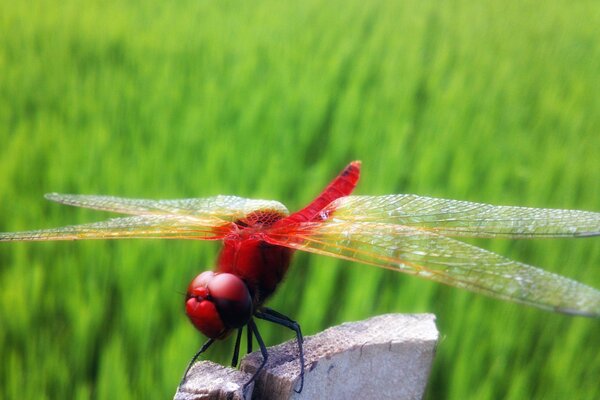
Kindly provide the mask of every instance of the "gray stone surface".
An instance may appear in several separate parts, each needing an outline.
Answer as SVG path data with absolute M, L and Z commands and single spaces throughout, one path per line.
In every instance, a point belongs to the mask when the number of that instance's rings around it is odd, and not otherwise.
M 243 385 L 250 380 L 252 375 L 244 373 L 238 370 L 208 361 L 202 361 L 194 364 L 188 373 L 186 381 L 178 388 L 174 398 L 176 400 L 244 400 Z M 251 397 L 254 384 L 251 384 L 246 391 L 247 399 Z
M 246 398 L 261 399 L 421 399 L 425 392 L 439 334 L 435 325 L 435 316 L 431 314 L 387 314 L 357 322 L 345 323 L 328 329 L 313 336 L 306 337 L 304 342 L 305 362 L 305 373 L 304 388 L 300 394 L 294 392 L 300 381 L 300 368 L 297 343 L 295 339 L 269 349 L 269 361 L 255 383 L 248 388 Z M 197 363 L 189 372 L 187 381 L 178 389 L 175 400 L 224 399 L 243 399 L 242 387 L 251 377 L 262 360 L 260 352 L 255 352 L 243 358 L 240 371 L 206 361 Z
M 304 345 L 305 357 L 305 374 L 304 387 L 300 395 L 292 390 L 299 384 L 300 370 L 296 340 L 269 348 L 269 361 L 265 370 L 258 379 L 254 389 L 254 399 L 421 399 L 425 391 L 438 338 L 434 315 L 428 314 L 407 315 L 403 314 L 386 314 L 362 321 L 342 324 L 305 339 Z M 241 369 L 246 372 L 253 373 L 262 360 L 259 352 L 248 355 L 242 362 Z

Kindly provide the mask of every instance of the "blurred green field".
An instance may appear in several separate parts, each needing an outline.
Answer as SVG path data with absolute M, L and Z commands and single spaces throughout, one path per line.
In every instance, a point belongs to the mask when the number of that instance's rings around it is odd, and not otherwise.
M 351 159 L 363 160 L 363 175 L 357 194 L 413 193 L 502 204 L 600 210 L 600 4 L 594 1 L 370 1 L 291 2 L 193 1 L 23 1 L 0 0 L 0 231 L 50 227 L 104 219 L 105 214 L 51 204 L 41 197 L 48 192 L 103 194 L 148 198 L 181 198 L 228 194 L 280 200 L 292 210 L 303 206 Z M 0 243 L 0 399 L 170 398 L 190 357 L 204 340 L 183 316 L 183 294 L 191 277 L 215 263 L 217 243 L 136 240 L 115 242 Z M 338 323 L 390 312 L 435 312 L 442 335 L 428 390 L 428 399 L 600 399 L 600 321 L 564 316 L 498 301 L 384 270 L 298 253 L 289 276 L 269 305 L 300 321 L 307 335 Z M 482 241 L 476 244 L 600 288 L 600 238 L 528 242 Z M 267 344 L 276 344 L 294 336 L 286 329 L 260 324 Z M 227 364 L 233 342 L 213 346 L 206 357 Z

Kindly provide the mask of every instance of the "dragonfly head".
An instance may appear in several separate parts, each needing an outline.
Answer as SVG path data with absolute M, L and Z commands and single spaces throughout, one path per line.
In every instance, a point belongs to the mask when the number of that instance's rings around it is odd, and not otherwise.
M 217 273 L 210 271 L 205 271 L 196 277 L 189 285 L 186 297 L 186 313 L 194 326 L 209 338 L 223 338 L 233 329 L 239 328 L 247 324 L 253 313 L 252 299 L 247 286 L 238 276 L 228 273 Z

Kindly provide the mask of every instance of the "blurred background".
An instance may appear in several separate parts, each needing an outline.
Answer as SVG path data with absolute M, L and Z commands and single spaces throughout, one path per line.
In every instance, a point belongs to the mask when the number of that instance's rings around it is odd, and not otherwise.
M 32 229 L 102 220 L 110 215 L 48 203 L 42 196 L 48 192 L 104 194 L 141 198 L 184 198 L 226 194 L 280 200 L 292 211 L 305 205 L 353 158 L 364 161 L 358 194 L 410 193 L 510 205 L 600 210 L 600 5 L 594 1 L 351 1 L 96 1 L 0 1 L 0 231 Z M 187 322 L 183 310 L 184 291 L 191 277 L 214 265 L 219 243 L 135 240 L 114 242 L 0 243 L 0 399 L 62 399 L 171 398 L 190 357 L 205 339 Z M 391 312 L 435 312 L 441 337 L 428 390 L 428 399 L 600 399 L 600 321 L 555 314 L 495 300 L 389 271 L 306 254 L 297 254 L 288 277 L 269 305 L 301 322 L 306 335 L 339 323 Z M 524 241 L 482 240 L 475 244 L 600 288 L 600 241 L 592 239 Z M 262 322 L 260 327 L 269 346 L 294 337 L 291 331 Z M 233 339 L 213 347 L 205 357 L 228 364 L 233 344 Z

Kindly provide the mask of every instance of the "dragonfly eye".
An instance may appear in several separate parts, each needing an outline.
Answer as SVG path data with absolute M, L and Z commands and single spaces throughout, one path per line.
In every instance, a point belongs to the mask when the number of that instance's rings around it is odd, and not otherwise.
M 207 270 L 196 277 L 189 286 L 186 298 L 186 312 L 189 318 L 196 328 L 210 338 L 217 338 L 224 337 L 230 330 L 244 326 L 253 314 L 252 299 L 245 283 L 235 275 L 227 273 L 215 273 Z

